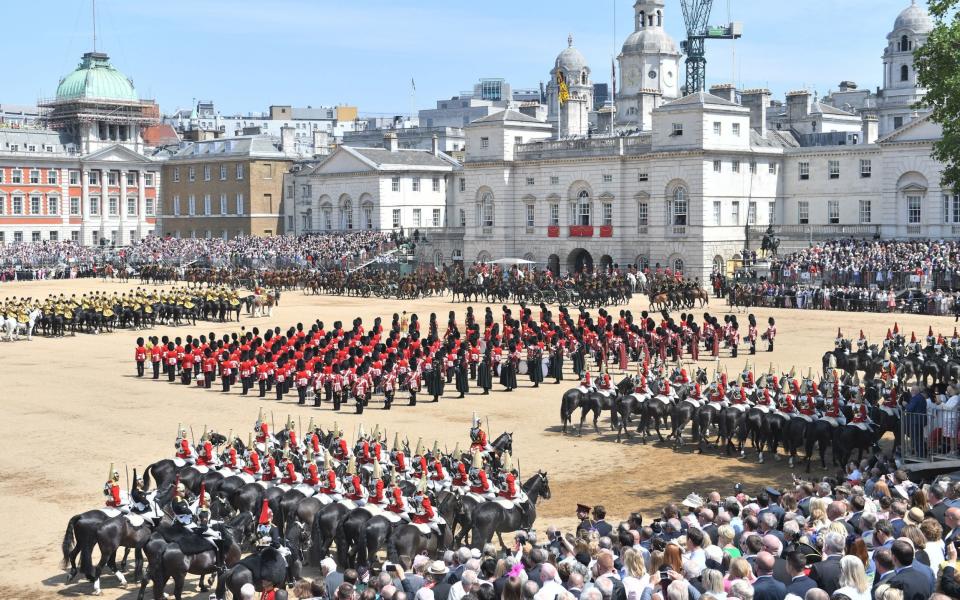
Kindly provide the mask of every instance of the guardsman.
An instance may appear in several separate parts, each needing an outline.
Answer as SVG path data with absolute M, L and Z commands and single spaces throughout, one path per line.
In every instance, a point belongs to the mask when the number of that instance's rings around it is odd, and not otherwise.
M 186 493 L 185 486 L 179 480 L 178 475 L 174 487 L 174 495 L 171 506 L 176 521 L 185 526 L 189 526 L 192 522 L 193 518 L 193 514 L 186 499 Z
M 273 513 L 269 506 L 268 500 L 264 497 L 259 516 L 257 530 L 257 547 L 264 547 L 269 546 L 278 549 L 282 546 L 282 543 L 278 528 L 272 523 Z
M 103 492 L 106 497 L 105 506 L 112 508 L 120 508 L 123 504 L 119 482 L 119 473 L 114 468 L 113 462 L 111 464 L 108 473 L 107 481 L 104 486 Z
M 308 462 L 306 473 L 302 482 L 316 490 L 321 483 L 320 474 L 320 470 L 318 463 L 322 463 L 322 458 L 319 454 L 316 457 L 308 444 L 306 452 L 306 459 Z
M 382 468 L 378 460 L 374 460 L 373 466 L 368 484 L 368 503 L 384 507 L 386 500 L 384 493 L 384 485 Z
M 334 500 L 339 500 L 342 495 L 343 489 L 335 471 L 332 457 L 327 453 L 325 456 L 326 471 L 321 482 L 321 487 L 319 491 Z
M 345 498 L 353 501 L 360 505 L 366 504 L 367 491 L 363 488 L 361 479 L 358 471 L 355 457 L 350 457 L 346 470 L 344 478 Z
M 469 472 L 470 484 L 470 492 L 488 499 L 493 499 L 494 494 L 482 465 L 482 459 L 479 453 L 474 452 L 473 463 Z
M 519 492 L 516 483 L 515 475 L 513 472 L 512 459 L 509 452 L 503 452 L 502 465 L 503 474 L 502 481 L 503 485 L 497 495 L 512 501 L 516 501 L 519 497 Z
M 491 450 L 486 433 L 482 428 L 480 418 L 475 412 L 472 421 L 472 426 L 470 432 L 471 443 L 470 452 L 487 452 Z
M 201 438 L 201 447 L 198 453 L 196 464 L 202 466 L 212 467 L 216 465 L 216 459 L 213 445 L 206 431 L 205 431 Z
M 183 460 L 188 464 L 195 464 L 196 456 L 192 448 L 189 440 L 186 436 L 186 429 L 180 428 L 178 433 L 178 437 L 175 444 L 176 450 L 176 458 Z
M 267 423 L 263 419 L 262 409 L 261 409 L 255 424 L 254 430 L 256 434 L 256 443 L 267 445 L 270 438 L 269 428 Z
M 147 349 L 144 344 L 145 344 L 144 337 L 138 337 L 136 341 L 137 345 L 135 349 L 135 358 L 137 370 L 137 377 L 144 377 L 145 364 L 147 357 Z
M 409 508 L 406 500 L 399 485 L 393 485 L 390 494 L 390 500 L 386 507 L 386 510 L 402 516 L 405 520 L 409 520 L 408 512 Z
M 269 455 L 261 476 L 261 481 L 274 481 L 278 479 L 278 473 L 275 458 L 271 455 Z
M 747 340 L 750 345 L 749 354 L 754 356 L 756 353 L 756 342 L 758 334 L 757 324 L 755 316 L 752 313 L 748 315 L 748 331 Z
M 434 533 L 440 534 L 439 525 L 436 514 L 426 493 L 427 485 L 426 478 L 422 478 L 416 489 L 414 495 L 411 499 L 411 504 L 413 509 L 412 522 L 418 524 L 428 524 Z
M 772 317 L 768 317 L 768 326 L 765 333 L 763 335 L 763 339 L 767 341 L 768 347 L 768 352 L 773 352 L 774 346 L 774 341 L 776 336 L 777 330 L 775 323 L 775 319 Z

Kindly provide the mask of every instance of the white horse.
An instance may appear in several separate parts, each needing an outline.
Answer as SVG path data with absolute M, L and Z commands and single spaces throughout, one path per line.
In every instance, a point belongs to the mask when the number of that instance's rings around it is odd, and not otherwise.
M 19 340 L 19 330 L 23 329 L 28 341 L 32 341 L 32 334 L 35 327 L 36 323 L 42 315 L 42 311 L 36 307 L 28 315 L 27 323 L 20 323 L 15 316 L 4 319 L 0 319 L 0 325 L 2 325 L 2 330 L 6 332 L 6 341 Z
M 639 291 L 646 291 L 647 279 L 644 273 L 639 271 L 636 273 L 628 273 L 627 278 L 632 288 L 632 292 L 635 293 Z

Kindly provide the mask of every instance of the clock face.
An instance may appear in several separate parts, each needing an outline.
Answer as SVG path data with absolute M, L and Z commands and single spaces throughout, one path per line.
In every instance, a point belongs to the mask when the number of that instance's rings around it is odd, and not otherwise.
M 648 73 L 648 77 L 651 79 L 656 79 L 657 75 L 657 72 L 654 70 L 650 70 Z

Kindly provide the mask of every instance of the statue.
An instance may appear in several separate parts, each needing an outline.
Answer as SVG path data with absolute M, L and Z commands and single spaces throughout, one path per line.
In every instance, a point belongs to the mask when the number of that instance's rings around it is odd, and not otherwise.
M 766 256 L 777 256 L 780 243 L 780 239 L 776 235 L 772 223 L 767 229 L 762 240 L 761 247 L 761 252 Z

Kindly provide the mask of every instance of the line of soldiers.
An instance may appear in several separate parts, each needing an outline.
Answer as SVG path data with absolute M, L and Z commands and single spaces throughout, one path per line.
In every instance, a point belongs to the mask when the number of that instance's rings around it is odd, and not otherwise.
M 462 324 L 451 310 L 443 334 L 435 312 L 422 329 L 419 316 L 394 313 L 388 329 L 378 316 L 368 331 L 360 317 L 348 325 L 336 320 L 329 329 L 319 320 L 307 326 L 300 322 L 285 331 L 278 327 L 261 332 L 258 328 L 221 336 L 209 335 L 139 339 L 135 351 L 138 375 L 142 376 L 148 359 L 153 365 L 153 379 L 158 379 L 162 370 L 170 382 L 179 376 L 183 384 L 211 388 L 218 377 L 224 393 L 239 385 L 242 396 L 256 390 L 261 398 L 274 391 L 277 401 L 295 390 L 299 404 L 305 404 L 311 396 L 315 407 L 327 402 L 336 410 L 352 400 L 359 415 L 376 393 L 383 396 L 385 408 L 389 409 L 398 393 L 407 392 L 412 406 L 421 392 L 437 401 L 450 383 L 462 398 L 474 384 L 487 394 L 497 380 L 508 393 L 518 386 L 518 376 L 527 376 L 535 388 L 548 377 L 559 383 L 564 377 L 564 360 L 569 356 L 576 376 L 582 377 L 592 360 L 601 372 L 613 365 L 626 371 L 628 363 L 655 354 L 665 361 L 698 360 L 702 342 L 715 358 L 724 342 L 735 356 L 740 339 L 736 317 L 727 315 L 722 326 L 716 318 L 705 312 L 702 329 L 692 314 L 682 313 L 678 322 L 664 311 L 659 321 L 645 310 L 637 320 L 630 310 L 619 310 L 619 316 L 600 308 L 595 316 L 581 308 L 578 314 L 561 305 L 556 314 L 542 303 L 537 314 L 523 304 L 517 316 L 505 305 L 498 320 L 489 306 L 480 318 L 468 306 Z M 777 329 L 771 317 L 764 336 L 771 351 Z M 751 314 L 751 352 L 755 351 L 757 330 Z

